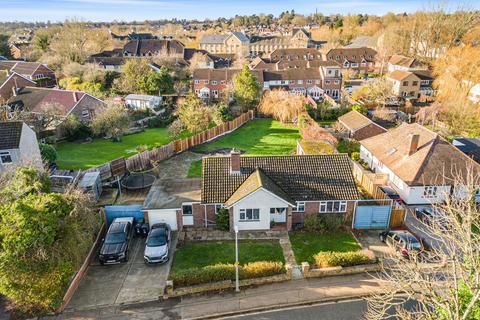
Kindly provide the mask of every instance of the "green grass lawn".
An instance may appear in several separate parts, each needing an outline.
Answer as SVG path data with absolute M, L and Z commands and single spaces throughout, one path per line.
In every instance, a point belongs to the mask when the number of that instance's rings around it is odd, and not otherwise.
M 335 120 L 317 120 L 316 122 L 321 126 L 323 127 L 324 126 L 331 126 L 337 121 Z
M 235 147 L 252 155 L 288 155 L 294 152 L 296 145 L 296 140 L 300 139 L 300 135 L 297 128 L 292 125 L 286 125 L 271 119 L 254 119 L 232 133 L 227 135 L 220 139 L 210 143 L 197 147 L 196 150 L 200 152 L 208 152 L 218 149 Z
M 121 142 L 115 142 L 105 139 L 95 139 L 90 143 L 67 142 L 58 144 L 56 147 L 58 154 L 57 165 L 63 169 L 84 169 L 108 162 L 119 157 L 128 157 L 137 154 L 136 147 L 142 145 L 146 145 L 150 148 L 167 144 L 173 140 L 168 134 L 167 128 L 151 128 L 139 133 L 123 136 Z M 185 132 L 184 137 L 190 135 Z
M 253 155 L 288 155 L 294 153 L 296 146 L 296 141 L 301 138 L 297 128 L 292 125 L 286 125 L 271 119 L 255 119 L 246 124 L 232 133 L 218 140 L 195 148 L 195 151 L 208 153 L 217 149 L 230 148 L 237 148 L 244 151 L 248 154 Z M 188 178 L 201 177 L 201 161 L 193 161 L 189 169 Z
M 220 263 L 228 263 L 233 264 L 235 261 L 235 245 L 234 241 L 219 241 L 217 242 L 188 242 L 176 249 L 172 268 L 172 272 L 193 268 L 199 268 Z M 282 249 L 279 243 L 275 241 L 252 241 L 239 241 L 239 261 L 241 265 L 251 262 L 260 261 L 277 261 L 285 263 Z
M 192 161 L 189 168 L 187 178 L 194 178 L 201 177 L 202 173 L 202 160 L 194 160 L 196 161 Z
M 319 252 L 332 251 L 343 252 L 360 250 L 361 247 L 350 233 L 340 232 L 324 234 L 303 232 L 291 232 L 289 236 L 292 247 L 297 263 L 308 262 L 312 265 L 314 262 L 313 256 Z

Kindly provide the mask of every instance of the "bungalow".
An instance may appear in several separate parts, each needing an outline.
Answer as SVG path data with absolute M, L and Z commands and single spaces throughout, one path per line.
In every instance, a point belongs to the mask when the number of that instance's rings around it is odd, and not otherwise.
M 389 60 L 387 66 L 387 70 L 388 72 L 392 72 L 396 70 L 405 71 L 425 70 L 425 68 L 414 58 L 407 57 L 402 55 L 392 55 Z
M 57 84 L 55 75 L 54 71 L 47 66 L 47 65 L 35 62 L 31 62 L 8 60 L 2 60 L 0 63 L 0 70 L 6 70 L 9 74 L 14 72 L 37 83 L 37 86 L 42 87 L 53 87 Z
M 159 213 L 165 221 L 175 221 L 177 228 L 188 227 L 207 227 L 215 221 L 216 215 L 221 208 L 226 208 L 229 212 L 230 230 L 236 225 L 241 230 L 269 230 L 273 225 L 284 230 L 291 230 L 293 225 L 302 225 L 306 215 L 337 214 L 351 220 L 353 215 L 355 201 L 360 198 L 355 184 L 350 161 L 346 154 L 278 156 L 240 156 L 240 152 L 233 150 L 229 156 L 203 157 L 203 170 L 200 199 L 192 188 L 184 188 L 180 196 L 165 198 L 167 203 L 162 206 L 163 213 L 150 209 L 146 209 L 149 220 L 159 221 Z M 179 203 L 175 199 L 195 199 Z
M 17 94 L 11 97 L 6 103 L 13 109 L 25 111 L 37 116 L 39 131 L 48 130 L 55 130 L 63 121 L 67 116 L 72 115 L 82 122 L 89 123 L 93 120 L 95 113 L 107 105 L 103 101 L 85 92 L 43 88 L 25 87 L 18 90 Z
M 36 135 L 34 131 L 23 122 L 0 122 L 0 172 L 6 169 L 7 166 L 12 165 L 19 164 L 26 161 L 29 162 L 33 162 L 41 167 L 42 163 L 41 157 Z
M 365 139 L 387 132 L 387 130 L 374 122 L 370 119 L 356 110 L 353 110 L 338 118 L 339 123 L 344 131 L 348 132 L 348 137 L 359 141 Z
M 480 165 L 475 162 L 437 134 L 416 123 L 410 124 L 405 123 L 400 126 L 385 133 L 360 141 L 360 158 L 375 172 L 387 174 L 389 183 L 398 193 L 404 202 L 409 205 L 429 205 L 443 202 L 448 195 L 460 195 L 463 186 L 455 185 L 455 178 L 460 177 L 466 177 L 469 169 L 475 174 L 480 174 Z
M 154 110 L 155 108 L 159 108 L 162 104 L 162 97 L 158 96 L 147 95 L 135 94 L 130 94 L 125 97 L 125 105 L 129 108 L 135 110 L 148 110 L 146 109 Z

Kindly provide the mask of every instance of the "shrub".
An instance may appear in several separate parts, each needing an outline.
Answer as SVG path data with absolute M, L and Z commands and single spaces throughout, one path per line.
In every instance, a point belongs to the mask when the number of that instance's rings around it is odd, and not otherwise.
M 230 227 L 229 220 L 229 214 L 227 209 L 223 208 L 221 208 L 215 218 L 215 222 L 216 226 L 217 229 L 225 231 L 229 231 Z
M 359 161 L 360 159 L 360 153 L 358 152 L 352 152 L 351 155 L 351 159 L 354 161 Z
M 364 253 L 360 251 L 351 251 L 349 252 L 320 252 L 315 255 L 314 258 L 316 266 L 320 268 L 329 267 L 340 266 L 344 267 L 357 265 L 366 264 L 370 261 L 369 257 Z
M 201 268 L 194 268 L 173 272 L 170 275 L 170 279 L 173 280 L 175 287 L 189 286 L 204 283 L 231 280 L 235 279 L 235 264 L 215 264 L 217 265 L 208 266 Z M 263 277 L 284 273 L 285 269 L 283 263 L 279 262 L 265 261 L 258 261 L 256 262 L 248 263 L 243 266 L 239 266 L 239 279 L 247 279 Z
M 328 232 L 337 231 L 343 226 L 343 222 L 344 218 L 343 214 L 337 214 L 334 213 L 330 214 L 314 214 L 306 215 L 304 222 L 304 227 L 306 231 L 313 232 L 322 232 L 320 233 Z
M 48 144 L 41 144 L 39 145 L 41 156 L 43 161 L 50 164 L 50 163 L 54 163 L 56 160 L 58 155 L 57 152 L 53 146 Z
M 92 132 L 91 128 L 84 123 L 80 122 L 77 118 L 70 114 L 66 119 L 61 125 L 61 129 L 64 135 L 68 141 L 72 141 L 81 140 L 88 138 L 92 136 Z

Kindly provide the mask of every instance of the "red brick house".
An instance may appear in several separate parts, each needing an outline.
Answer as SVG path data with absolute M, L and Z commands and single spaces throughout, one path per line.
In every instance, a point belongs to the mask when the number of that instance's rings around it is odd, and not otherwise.
M 19 89 L 26 86 L 36 86 L 35 82 L 25 77 L 14 72 L 9 73 L 5 71 L 0 71 L 0 104 L 8 101 L 12 96 L 16 95 Z
M 147 218 L 152 222 L 166 221 L 179 230 L 186 226 L 207 227 L 214 223 L 219 208 L 225 208 L 229 211 L 231 231 L 235 224 L 241 230 L 270 230 L 274 225 L 276 229 L 291 230 L 293 226 L 303 224 L 306 215 L 340 214 L 347 221 L 352 219 L 355 201 L 360 199 L 353 177 L 350 160 L 346 154 L 299 156 L 240 156 L 239 151 L 232 151 L 231 156 L 207 157 L 203 158 L 203 172 L 201 184 L 201 195 L 187 188 L 182 196 L 185 201 L 181 203 L 164 203 L 161 210 L 149 206 L 145 209 Z M 156 194 L 164 197 L 165 188 Z
M 374 49 L 366 47 L 362 47 L 356 48 L 337 48 L 329 50 L 325 57 L 329 61 L 334 61 L 341 65 L 343 69 L 350 69 L 358 73 L 363 74 L 371 73 L 375 72 L 375 58 L 377 53 Z
M 38 87 L 53 87 L 57 85 L 56 77 L 54 71 L 50 69 L 47 65 L 35 62 L 31 62 L 8 60 L 0 61 L 0 70 L 6 71 L 10 73 L 14 72 L 35 82 Z

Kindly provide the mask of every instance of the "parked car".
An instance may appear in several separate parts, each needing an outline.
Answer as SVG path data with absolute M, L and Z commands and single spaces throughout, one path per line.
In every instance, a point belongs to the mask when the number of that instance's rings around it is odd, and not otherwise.
M 418 254 L 424 249 L 420 241 L 411 233 L 407 231 L 403 230 L 396 231 L 386 230 L 379 235 L 381 241 L 386 243 L 407 258 L 411 256 L 412 253 Z
M 404 203 L 404 202 L 398 194 L 392 187 L 386 186 L 379 186 L 380 189 L 391 199 L 396 203 L 399 205 L 405 204 Z
M 122 218 L 115 218 L 108 229 L 106 236 L 102 241 L 102 246 L 100 250 L 99 259 L 101 264 L 111 264 L 129 261 L 128 260 L 130 244 L 134 234 L 134 230 L 133 225 L 134 221 L 134 217 L 126 217 Z
M 415 208 L 415 215 L 417 219 L 428 225 L 439 224 L 440 228 L 445 229 L 448 227 L 447 218 L 445 214 L 442 211 L 428 207 L 423 207 L 419 208 Z
M 167 224 L 163 223 L 159 223 L 151 226 L 151 228 L 147 237 L 145 250 L 144 255 L 144 259 L 145 263 L 163 263 L 169 261 L 169 251 L 171 240 L 171 232 L 170 228 Z

